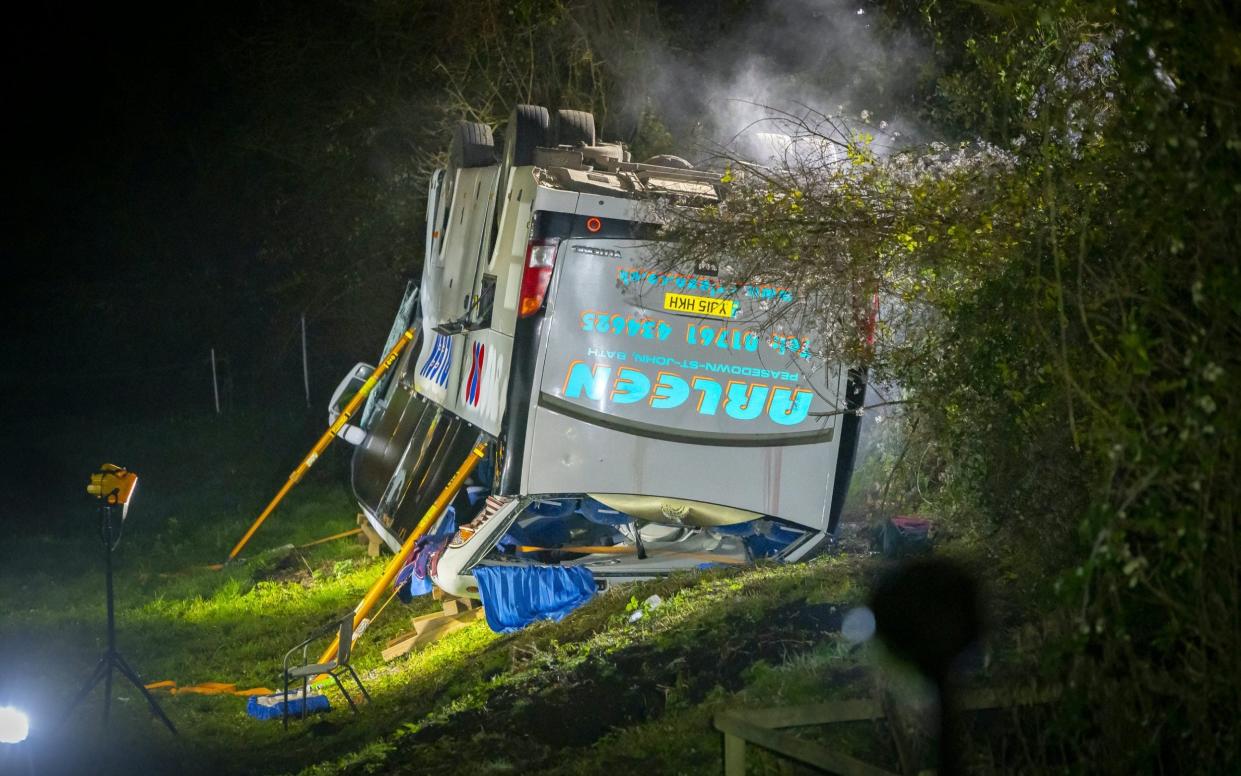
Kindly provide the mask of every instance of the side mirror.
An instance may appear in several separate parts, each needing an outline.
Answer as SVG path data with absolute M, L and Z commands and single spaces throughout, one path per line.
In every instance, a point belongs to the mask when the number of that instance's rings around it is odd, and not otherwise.
M 340 439 L 354 446 L 361 444 L 365 439 L 367 435 L 366 431 L 360 427 L 352 424 L 345 424 L 337 435 Z
M 351 399 L 374 372 L 374 367 L 364 363 L 358 363 L 340 382 L 333 393 L 328 408 L 328 416 L 329 424 L 335 423 L 341 412 L 343 405 Z M 365 438 L 366 434 L 365 430 L 352 424 L 345 424 L 337 435 L 341 439 L 353 445 L 361 443 Z

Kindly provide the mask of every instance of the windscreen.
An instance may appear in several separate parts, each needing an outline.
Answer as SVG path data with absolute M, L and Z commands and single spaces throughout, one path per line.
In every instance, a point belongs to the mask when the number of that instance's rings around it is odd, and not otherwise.
M 805 331 L 794 291 L 760 283 L 738 285 L 721 280 L 716 267 L 661 268 L 660 253 L 650 241 L 571 239 L 560 244 L 548 314 L 544 367 L 540 381 L 540 403 L 561 414 L 637 435 L 697 444 L 756 446 L 808 444 L 832 440 L 843 382 L 838 368 L 827 369 L 815 351 L 813 338 Z

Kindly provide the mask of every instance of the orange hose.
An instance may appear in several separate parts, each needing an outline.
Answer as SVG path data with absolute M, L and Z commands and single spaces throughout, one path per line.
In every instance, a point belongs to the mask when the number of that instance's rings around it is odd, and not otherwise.
M 582 554 L 636 554 L 636 547 L 629 545 L 614 545 L 612 546 L 573 546 L 553 547 L 519 546 L 515 550 L 523 552 L 557 551 Z M 648 547 L 647 554 L 669 557 L 684 557 L 709 562 L 733 565 L 744 565 L 745 561 L 732 558 L 714 556 L 709 553 L 687 552 L 673 550 L 655 549 Z

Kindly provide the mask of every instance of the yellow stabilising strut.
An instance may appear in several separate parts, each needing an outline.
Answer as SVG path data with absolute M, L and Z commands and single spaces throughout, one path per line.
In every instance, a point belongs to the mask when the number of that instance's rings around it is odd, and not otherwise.
M 354 626 L 355 632 L 404 565 L 417 540 L 425 534 L 439 518 L 460 489 L 465 480 L 486 454 L 487 442 L 479 441 L 440 494 L 405 540 L 400 550 L 389 563 L 383 574 L 373 585 L 354 611 Z M 336 658 L 339 643 L 338 636 L 319 659 L 318 663 L 325 663 Z
M 257 530 L 283 499 L 315 463 L 375 387 L 381 377 L 396 363 L 402 352 L 415 337 L 413 329 L 405 331 L 396 344 L 355 395 L 341 411 L 336 419 L 316 443 L 309 453 L 291 474 L 285 484 L 257 518 L 229 554 L 225 563 L 232 562 L 246 545 Z

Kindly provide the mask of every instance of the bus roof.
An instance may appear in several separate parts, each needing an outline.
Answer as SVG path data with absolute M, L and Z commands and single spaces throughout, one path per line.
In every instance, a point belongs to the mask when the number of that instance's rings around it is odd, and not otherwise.
M 538 148 L 534 156 L 534 174 L 539 186 L 579 193 L 633 199 L 657 197 L 671 197 L 694 204 L 706 204 L 720 200 L 720 177 L 715 173 L 684 168 L 623 161 L 620 146 L 614 145 Z

